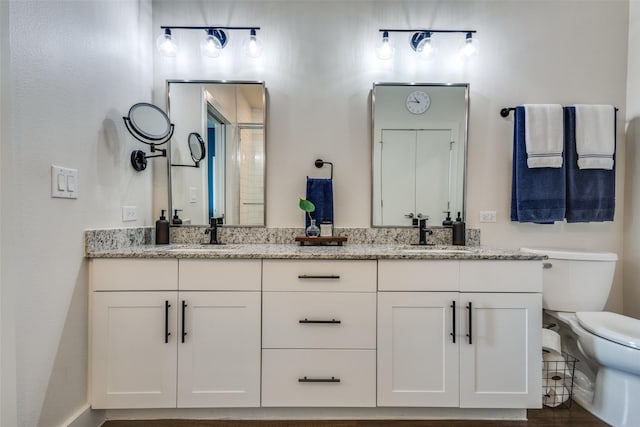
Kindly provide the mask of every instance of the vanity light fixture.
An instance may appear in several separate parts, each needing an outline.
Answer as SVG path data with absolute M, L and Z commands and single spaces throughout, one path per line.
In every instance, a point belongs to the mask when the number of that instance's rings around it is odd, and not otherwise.
M 389 35 L 388 31 L 383 31 L 383 35 L 381 44 L 377 47 L 377 55 L 379 59 L 384 60 L 388 60 L 392 58 L 394 54 L 395 49 L 391 44 L 389 39 Z
M 229 37 L 228 32 L 235 30 L 242 30 L 249 31 L 249 36 L 243 45 L 243 50 L 247 56 L 254 58 L 258 57 L 262 52 L 262 45 L 256 34 L 260 27 L 213 26 L 160 26 L 164 33 L 157 39 L 157 47 L 159 52 L 165 56 L 175 56 L 177 49 L 176 43 L 172 38 L 172 31 L 177 30 L 204 30 L 206 34 L 200 44 L 201 51 L 204 56 L 215 58 L 219 56 L 227 44 Z
M 242 48 L 244 53 L 251 58 L 255 58 L 259 57 L 262 53 L 263 48 L 262 43 L 256 36 L 256 30 L 251 28 L 249 37 L 244 40 Z
M 461 49 L 461 53 L 463 57 L 467 58 L 477 53 L 477 39 L 472 36 L 477 30 L 445 30 L 423 29 L 379 29 L 383 34 L 382 43 L 377 50 L 377 54 L 379 58 L 385 60 L 390 59 L 393 55 L 393 50 L 389 37 L 389 33 L 394 32 L 409 33 L 413 33 L 409 40 L 409 44 L 413 51 L 425 58 L 430 58 L 435 54 L 436 50 L 432 43 L 432 36 L 437 33 L 443 33 L 447 34 L 456 33 L 460 33 L 465 34 L 465 41 Z
M 165 28 L 163 32 L 157 39 L 156 43 L 158 51 L 165 56 L 172 57 L 176 55 L 177 51 L 177 46 L 175 42 L 172 37 L 172 33 L 170 28 Z
M 471 32 L 468 32 L 464 42 L 460 49 L 460 55 L 464 58 L 469 58 L 473 56 L 477 55 L 478 49 L 478 42 L 477 38 L 473 38 Z
M 227 35 L 223 30 L 210 28 L 206 30 L 206 37 L 201 41 L 200 46 L 201 51 L 202 55 L 213 58 L 219 57 L 222 52 L 222 49 L 226 46 L 227 40 Z
M 410 42 L 411 48 L 423 58 L 426 59 L 433 57 L 435 54 L 435 49 L 432 43 L 430 31 L 423 31 L 421 32 L 415 32 L 412 36 Z

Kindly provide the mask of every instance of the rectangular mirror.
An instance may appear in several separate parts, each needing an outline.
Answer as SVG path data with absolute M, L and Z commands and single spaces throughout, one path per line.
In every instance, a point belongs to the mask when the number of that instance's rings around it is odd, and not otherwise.
M 376 83 L 373 87 L 372 102 L 372 174 L 372 226 L 413 226 L 416 219 L 427 218 L 429 227 L 440 226 L 449 211 L 454 219 L 459 211 L 464 219 L 465 206 L 466 153 L 469 95 L 469 84 Z
M 208 225 L 211 217 L 220 218 L 218 221 L 226 225 L 243 226 L 265 226 L 265 175 L 266 153 L 265 133 L 266 118 L 265 87 L 263 82 L 208 81 L 185 81 L 169 80 L 167 84 L 168 104 L 168 114 L 175 127 L 174 134 L 169 144 L 169 207 L 172 218 L 176 208 L 184 225 Z M 191 150 L 189 141 L 197 140 L 191 134 L 195 132 L 201 136 L 204 148 L 204 156 L 197 164 Z

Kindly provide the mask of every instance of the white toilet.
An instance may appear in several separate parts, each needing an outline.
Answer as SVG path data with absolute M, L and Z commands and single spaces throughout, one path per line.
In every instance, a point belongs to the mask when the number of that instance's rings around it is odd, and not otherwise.
M 522 248 L 522 251 L 546 255 L 550 258 L 543 262 L 543 307 L 545 311 L 545 318 L 555 320 L 560 329 L 563 350 L 580 359 L 574 379 L 574 400 L 602 420 L 616 427 L 636 427 L 640 426 L 640 335 L 640 320 L 613 313 L 602 312 L 612 285 L 617 255 L 613 253 L 555 249 L 540 249 Z

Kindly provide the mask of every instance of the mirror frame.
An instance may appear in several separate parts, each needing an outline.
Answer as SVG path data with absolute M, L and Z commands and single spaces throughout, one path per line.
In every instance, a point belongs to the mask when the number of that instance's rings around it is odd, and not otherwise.
M 414 225 L 409 226 L 399 225 L 376 225 L 373 223 L 374 219 L 374 177 L 375 161 L 374 157 L 375 153 L 374 148 L 375 140 L 375 87 L 380 86 L 415 87 L 427 86 L 438 87 L 461 87 L 465 88 L 465 107 L 464 122 L 465 130 L 460 133 L 464 135 L 463 145 L 464 155 L 464 169 L 462 183 L 462 220 L 466 222 L 467 188 L 468 150 L 470 94 L 470 83 L 429 83 L 407 82 L 374 82 L 371 92 L 371 190 L 370 223 L 372 228 L 414 228 Z M 451 228 L 440 225 L 429 225 L 428 228 Z M 451 212 L 452 218 L 455 218 L 456 212 Z
M 223 226 L 233 227 L 254 228 L 267 228 L 267 222 L 267 146 L 267 94 L 265 81 L 232 80 L 199 80 L 177 79 L 168 79 L 166 82 L 166 114 L 171 119 L 170 110 L 171 103 L 170 98 L 170 88 L 171 84 L 183 83 L 204 85 L 207 84 L 246 84 L 261 85 L 263 92 L 263 128 L 264 160 L 263 175 L 264 191 L 263 189 L 264 204 L 263 225 L 257 225 L 225 224 Z M 171 165 L 172 164 L 171 153 L 171 145 L 174 141 L 170 140 L 167 146 L 167 176 L 168 212 L 173 212 Z M 200 227 L 209 225 L 208 222 L 205 224 L 183 224 L 179 225 L 173 224 L 169 226 L 186 227 Z

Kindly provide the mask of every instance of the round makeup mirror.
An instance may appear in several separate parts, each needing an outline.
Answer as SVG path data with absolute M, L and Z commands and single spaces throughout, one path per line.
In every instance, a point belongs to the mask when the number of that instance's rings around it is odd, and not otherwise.
M 147 163 L 147 159 L 155 157 L 166 157 L 166 149 L 162 149 L 156 148 L 156 145 L 161 145 L 166 143 L 173 135 L 174 127 L 165 112 L 153 104 L 143 102 L 135 104 L 131 107 L 126 117 L 123 117 L 126 127 L 130 134 L 139 141 L 149 145 L 151 153 L 160 153 L 149 155 L 140 150 L 133 151 L 130 158 L 132 166 L 136 171 L 141 171 L 146 169 Z
M 203 139 L 198 132 L 191 132 L 188 137 L 188 144 L 191 155 L 192 160 L 194 161 L 197 167 L 199 163 L 204 158 L 206 153 L 205 149 L 205 145 Z
M 131 133 L 142 142 L 149 144 L 163 144 L 168 140 L 172 132 L 173 128 L 167 115 L 161 109 L 154 105 L 149 103 L 136 103 L 130 109 L 128 115 L 125 120 Z
M 195 164 L 171 164 L 171 166 L 178 167 L 191 167 L 200 168 L 199 164 L 205 157 L 206 153 L 205 144 L 203 139 L 199 133 L 195 132 L 191 132 L 188 136 L 187 142 L 191 158 Z

